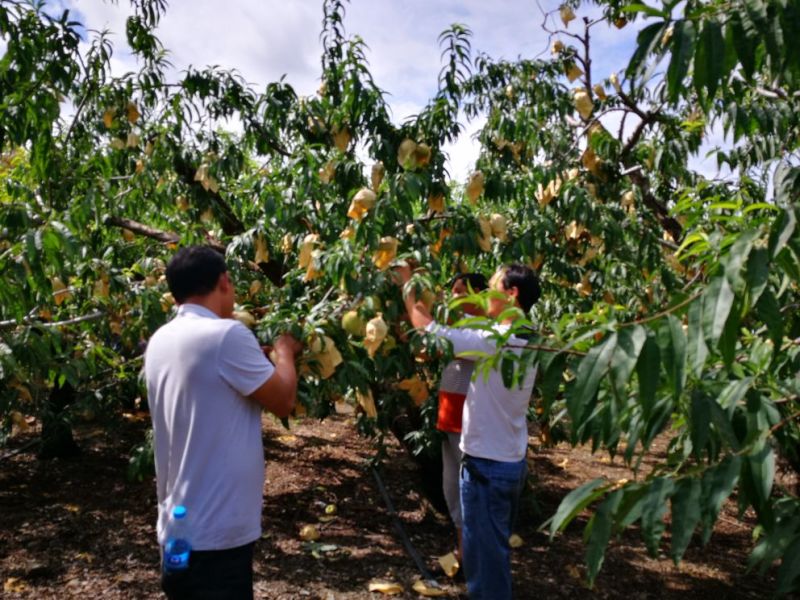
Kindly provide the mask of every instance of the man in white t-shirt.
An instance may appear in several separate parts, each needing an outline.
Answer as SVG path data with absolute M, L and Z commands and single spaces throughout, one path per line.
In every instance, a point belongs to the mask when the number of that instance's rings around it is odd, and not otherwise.
M 528 439 L 527 428 L 527 411 L 536 373 L 535 367 L 521 379 L 521 384 L 506 388 L 499 370 L 491 370 L 487 379 L 480 371 L 470 382 L 464 406 L 460 448 L 463 454 L 460 486 L 463 529 L 463 565 L 470 599 L 503 600 L 512 598 L 509 536 L 527 471 L 526 456 Z M 517 307 L 527 314 L 540 295 L 539 282 L 533 270 L 524 265 L 514 264 L 500 268 L 491 279 L 487 316 L 494 319 L 506 313 L 509 307 Z M 412 288 L 405 296 L 406 308 L 413 326 L 452 342 L 454 357 L 476 352 L 491 354 L 498 352 L 492 331 L 447 327 L 436 323 L 423 303 L 417 302 Z M 506 334 L 514 318 L 513 314 L 494 326 L 495 333 Z M 506 344 L 521 353 L 526 341 L 512 335 Z M 410 267 L 398 267 L 398 273 L 404 284 L 411 278 Z
M 261 408 L 265 408 L 279 417 L 286 417 L 294 406 L 297 384 L 295 358 L 302 345 L 289 335 L 281 336 L 274 344 L 276 359 L 274 366 L 267 358 L 252 332 L 232 317 L 236 292 L 222 255 L 208 246 L 191 246 L 178 251 L 165 269 L 169 288 L 178 306 L 176 316 L 152 335 L 145 354 L 144 372 L 153 427 L 158 500 L 157 536 L 162 549 L 169 536 L 174 506 L 186 507 L 186 531 L 192 550 L 187 571 L 171 572 L 162 569 L 162 587 L 169 598 L 252 598 L 252 571 L 253 543 L 261 537 L 261 516 L 264 480 L 264 463 L 261 430 Z

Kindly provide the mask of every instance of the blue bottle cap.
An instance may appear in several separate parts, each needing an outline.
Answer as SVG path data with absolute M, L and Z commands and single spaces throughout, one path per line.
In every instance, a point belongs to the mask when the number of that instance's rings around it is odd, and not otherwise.
M 184 505 L 179 505 L 174 507 L 173 512 L 173 518 L 178 519 L 182 519 L 186 517 L 187 511 Z

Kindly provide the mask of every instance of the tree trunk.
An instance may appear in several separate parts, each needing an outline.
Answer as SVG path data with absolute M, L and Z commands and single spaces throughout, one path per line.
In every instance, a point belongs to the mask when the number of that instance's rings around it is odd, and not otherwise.
M 50 392 L 42 414 L 42 435 L 41 444 L 38 455 L 39 459 L 66 458 L 76 456 L 81 452 L 74 439 L 71 427 L 66 417 L 66 408 L 74 402 L 76 391 L 68 382 L 62 386 L 55 385 Z

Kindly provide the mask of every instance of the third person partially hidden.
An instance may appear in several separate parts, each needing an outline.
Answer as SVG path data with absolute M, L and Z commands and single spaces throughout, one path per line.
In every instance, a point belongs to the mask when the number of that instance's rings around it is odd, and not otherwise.
M 473 361 L 461 358 L 456 358 L 443 369 L 438 395 L 437 429 L 445 434 L 441 445 L 443 469 L 443 490 L 449 513 L 457 534 L 457 561 L 461 563 L 462 547 L 462 517 L 459 486 L 459 472 L 462 454 L 459 448 L 462 426 L 462 413 L 474 366 Z M 479 292 L 486 289 L 488 284 L 485 276 L 479 273 L 458 274 L 452 281 L 450 288 L 453 297 L 458 298 L 473 292 Z M 479 306 L 471 303 L 459 305 L 465 316 L 478 316 L 483 312 Z

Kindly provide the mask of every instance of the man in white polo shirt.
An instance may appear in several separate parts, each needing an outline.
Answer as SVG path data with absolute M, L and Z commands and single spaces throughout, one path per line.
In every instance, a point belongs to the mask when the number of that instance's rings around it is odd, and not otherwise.
M 528 439 L 527 426 L 527 411 L 537 371 L 534 367 L 522 379 L 522 383 L 508 388 L 504 385 L 502 375 L 498 370 L 491 370 L 487 379 L 479 372 L 470 383 L 464 406 L 460 448 L 463 454 L 460 486 L 463 529 L 463 563 L 469 597 L 473 600 L 511 600 L 512 591 L 509 536 L 527 471 L 526 456 Z M 527 314 L 540 295 L 539 282 L 533 270 L 524 265 L 514 264 L 499 268 L 488 285 L 495 292 L 489 296 L 487 317 L 497 318 L 513 305 Z M 492 331 L 448 327 L 436 323 L 423 303 L 417 301 L 411 288 L 405 296 L 406 308 L 413 326 L 452 342 L 454 357 L 476 352 L 491 354 L 498 352 Z M 493 326 L 497 334 L 507 333 L 515 317 L 511 315 Z M 511 336 L 507 342 L 514 352 L 521 353 L 526 340 Z M 398 272 L 403 283 L 409 282 L 411 272 L 409 267 L 398 267 Z
M 177 572 L 162 571 L 162 587 L 169 598 L 252 598 L 252 571 L 253 543 L 261 537 L 261 515 L 264 479 L 264 463 L 261 426 L 261 408 L 265 408 L 281 418 L 287 416 L 294 406 L 297 384 L 295 358 L 302 345 L 287 334 L 275 341 L 276 364 L 269 362 L 252 332 L 232 317 L 236 292 L 222 255 L 207 246 L 191 246 L 177 252 L 166 268 L 167 282 L 178 306 L 177 315 L 152 335 L 145 354 L 144 371 L 153 426 L 158 499 L 157 535 L 162 549 L 171 531 L 173 507 L 186 506 L 188 538 L 192 548 L 188 571 Z

